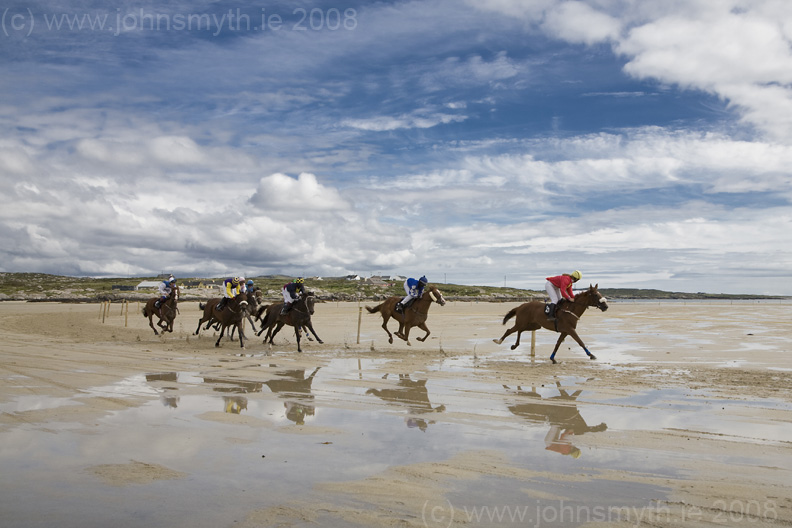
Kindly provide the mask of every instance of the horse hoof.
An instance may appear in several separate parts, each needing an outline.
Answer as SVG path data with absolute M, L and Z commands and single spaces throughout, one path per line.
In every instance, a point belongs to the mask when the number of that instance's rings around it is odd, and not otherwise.
M 323 344 L 323 341 L 322 340 L 318 340 L 319 345 L 320 344 Z
M 595 360 L 598 358 L 592 354 L 590 354 L 589 359 L 591 360 Z
M 405 343 L 409 346 L 412 346 L 410 342 L 408 341 Z
M 557 364 L 557 361 L 555 359 L 551 358 L 552 364 Z
M 516 345 L 512 345 L 510 348 L 511 350 L 515 350 L 516 349 L 518 345 L 514 344 Z
M 393 337 L 389 338 L 389 344 L 393 344 L 393 338 L 391 338 Z
M 493 339 L 493 342 L 497 344 L 501 344 L 502 342 L 502 340 L 498 339 Z

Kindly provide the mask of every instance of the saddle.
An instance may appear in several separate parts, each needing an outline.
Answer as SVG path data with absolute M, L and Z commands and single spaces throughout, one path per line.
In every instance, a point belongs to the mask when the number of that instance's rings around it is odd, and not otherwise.
M 395 307 L 395 311 L 398 313 L 404 313 L 404 310 L 408 308 L 413 304 L 416 299 L 417 298 L 410 298 L 406 303 L 402 304 L 401 302 L 397 302 Z

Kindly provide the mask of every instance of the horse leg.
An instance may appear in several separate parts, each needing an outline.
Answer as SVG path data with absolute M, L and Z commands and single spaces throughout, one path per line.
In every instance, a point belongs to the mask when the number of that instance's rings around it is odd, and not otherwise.
M 412 346 L 409 340 L 409 333 L 412 327 L 411 326 L 407 326 L 405 325 L 403 334 L 400 337 L 405 341 L 408 346 Z
M 256 331 L 254 322 L 251 316 L 249 315 L 248 314 L 247 319 L 251 326 L 252 332 L 255 333 Z
M 301 336 L 300 325 L 296 325 L 294 326 L 296 339 L 297 343 L 298 353 L 302 352 L 300 344 Z
M 513 333 L 517 330 L 517 326 L 515 324 L 515 326 L 509 329 L 505 332 L 501 338 L 492 340 L 497 344 L 501 344 L 504 340 L 507 337 Z
M 272 344 L 275 336 L 279 331 L 283 328 L 284 324 L 283 322 L 277 322 L 274 328 L 274 332 L 273 330 L 270 337 L 270 344 Z M 268 335 L 270 335 L 269 332 Z
M 393 344 L 393 334 L 389 331 L 387 327 L 387 323 L 390 317 L 388 316 L 383 315 L 383 322 L 382 327 L 386 332 L 388 334 L 389 340 L 389 344 Z
M 568 333 L 584 350 L 587 355 L 589 359 L 593 360 L 597 359 L 587 348 L 582 340 L 578 335 L 574 329 L 571 329 Z
M 422 342 L 423 342 L 427 339 L 431 332 L 430 331 L 426 325 L 424 321 L 423 323 L 419 324 L 418 327 L 426 332 L 425 336 L 423 336 L 423 338 L 419 337 L 415 338 L 418 340 Z
M 558 362 L 554 359 L 555 355 L 561 344 L 568 334 L 564 332 L 562 332 L 559 337 L 550 358 L 553 364 L 555 364 Z
M 153 330 L 155 334 L 155 335 L 159 335 L 159 334 L 153 323 L 153 314 L 150 314 L 149 317 L 150 326 Z
M 239 323 L 238 324 L 234 326 L 236 327 L 238 331 L 240 346 L 243 349 L 245 349 L 244 340 L 244 334 L 241 327 Z
M 220 347 L 220 343 L 223 336 L 225 332 L 226 328 L 226 326 L 223 326 L 221 330 L 220 336 L 219 336 L 215 346 L 218 347 Z
M 520 344 L 520 342 L 521 334 L 523 330 L 518 330 L 517 333 L 517 339 L 515 343 L 515 344 L 510 347 L 511 350 L 515 350 Z
M 312 326 L 311 322 L 309 321 L 305 326 L 305 328 L 308 328 L 315 338 L 316 340 L 319 344 L 323 344 L 323 342 L 318 336 Z M 306 333 L 306 337 L 308 335 L 307 331 Z

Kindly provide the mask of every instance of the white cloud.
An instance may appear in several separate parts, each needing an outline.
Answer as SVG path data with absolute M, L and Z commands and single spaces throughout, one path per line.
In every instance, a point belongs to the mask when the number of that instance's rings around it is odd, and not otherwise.
M 367 131 L 387 131 L 416 128 L 420 129 L 431 128 L 443 124 L 464 121 L 467 117 L 463 115 L 455 115 L 436 112 L 429 112 L 418 111 L 408 114 L 402 114 L 398 116 L 377 116 L 369 118 L 355 119 L 343 119 L 340 125 L 344 126 Z
M 343 211 L 349 209 L 349 203 L 341 197 L 340 193 L 335 189 L 321 185 L 314 174 L 302 173 L 295 179 L 283 174 L 277 173 L 262 178 L 255 193 L 250 199 L 251 203 L 264 210 L 290 211 L 296 214 L 301 214 L 306 211 Z

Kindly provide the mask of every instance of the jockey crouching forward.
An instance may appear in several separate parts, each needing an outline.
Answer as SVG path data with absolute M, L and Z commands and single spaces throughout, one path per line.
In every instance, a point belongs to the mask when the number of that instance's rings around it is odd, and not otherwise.
M 281 311 L 281 315 L 286 314 L 291 308 L 293 302 L 298 301 L 301 295 L 305 295 L 304 280 L 301 276 L 283 286 L 282 292 L 284 299 L 284 305 Z
M 224 280 L 224 286 L 223 297 L 218 304 L 216 308 L 219 311 L 223 309 L 229 298 L 232 298 L 245 291 L 245 277 L 234 277 L 232 278 L 228 278 Z
M 403 313 L 405 308 L 409 306 L 415 299 L 420 298 L 428 281 L 426 277 L 423 276 L 419 279 L 409 278 L 405 281 L 404 286 L 405 291 L 407 294 L 401 301 L 396 304 L 395 309 L 397 313 Z
M 176 279 L 171 275 L 169 278 L 159 283 L 158 288 L 158 293 L 160 294 L 160 298 L 155 302 L 155 308 L 159 310 L 163 302 L 165 302 L 169 296 L 172 292 L 176 284 Z

